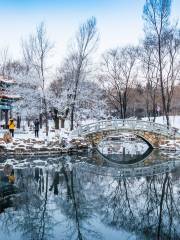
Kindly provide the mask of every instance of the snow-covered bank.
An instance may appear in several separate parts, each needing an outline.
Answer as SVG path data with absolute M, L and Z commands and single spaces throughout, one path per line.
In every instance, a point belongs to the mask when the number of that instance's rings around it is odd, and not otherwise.
M 32 127 L 19 130 L 15 130 L 15 137 L 9 141 L 5 141 L 4 136 L 5 131 L 0 129 L 0 152 L 3 153 L 8 154 L 10 153 L 14 155 L 17 154 L 39 154 L 41 153 L 50 154 L 68 152 L 86 148 L 91 145 L 83 138 L 78 138 L 77 136 L 73 136 L 71 131 L 66 128 L 66 129 L 55 130 L 54 128 L 53 121 L 50 121 L 50 127 L 48 137 L 46 137 L 45 127 L 39 131 L 39 138 L 35 138 L 34 131 Z M 169 139 L 165 140 L 159 148 L 172 151 L 180 151 L 180 139 L 176 139 L 168 140 Z M 172 126 L 180 129 L 180 116 L 171 116 L 170 119 Z M 157 117 L 156 122 L 161 124 L 165 124 L 166 122 L 165 118 L 161 117 Z M 93 119 L 92 120 L 84 121 L 83 124 L 87 124 L 92 121 L 96 121 Z M 142 120 L 147 120 L 146 118 Z
M 72 134 L 71 135 L 69 131 L 62 129 L 57 131 L 53 129 L 52 128 L 49 132 L 48 137 L 46 136 L 45 129 L 44 130 L 40 130 L 39 134 L 39 138 L 35 138 L 34 133 L 35 132 L 30 130 L 28 131 L 15 131 L 15 135 L 12 139 L 8 131 L 4 132 L 4 131 L 0 133 L 0 151 L 1 155 L 14 155 L 12 156 L 19 155 L 44 155 L 46 156 L 56 154 L 66 153 L 70 153 L 87 149 L 88 145 L 88 143 L 83 139 L 78 137 L 74 138 Z M 10 137 L 5 137 L 5 135 L 7 135 Z
M 180 151 L 180 141 L 179 139 L 176 139 L 172 140 L 167 140 L 165 143 L 160 145 L 160 149 L 164 150 L 175 151 Z M 169 118 L 170 120 L 170 124 L 171 126 L 180 130 L 180 116 L 170 116 Z M 159 116 L 161 117 L 156 117 L 156 118 L 155 122 L 161 124 L 166 125 L 166 118 L 163 116 Z M 148 121 L 148 118 L 144 118 L 142 119 Z

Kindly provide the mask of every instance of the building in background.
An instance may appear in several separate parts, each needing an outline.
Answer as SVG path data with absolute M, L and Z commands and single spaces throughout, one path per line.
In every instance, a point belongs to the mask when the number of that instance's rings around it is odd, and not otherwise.
M 14 84 L 16 84 L 16 81 L 12 79 L 2 76 L 0 76 L 0 123 L 1 127 L 6 128 L 8 128 L 8 121 L 12 114 L 13 104 L 15 102 L 19 100 L 20 98 L 21 97 L 17 95 L 13 95 L 11 90 Z

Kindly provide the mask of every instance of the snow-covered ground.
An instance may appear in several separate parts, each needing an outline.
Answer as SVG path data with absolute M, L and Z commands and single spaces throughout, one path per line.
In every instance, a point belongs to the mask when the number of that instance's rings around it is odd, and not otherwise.
M 54 122 L 53 120 L 49 121 L 49 133 L 47 138 L 46 135 L 45 128 L 39 130 L 39 138 L 35 138 L 39 142 L 44 141 L 45 146 L 47 142 L 55 142 L 59 141 L 60 144 L 63 138 L 67 144 L 74 138 L 74 137 L 69 130 L 69 124 L 68 120 L 67 122 L 64 129 L 56 130 L 54 128 Z M 15 130 L 15 136 L 12 142 L 16 141 L 20 142 L 22 139 L 22 143 L 25 140 L 29 139 L 33 139 L 35 140 L 33 125 L 29 128 L 24 122 L 23 127 L 23 129 L 19 130 Z M 173 139 L 172 141 L 168 141 L 165 145 L 161 146 L 165 149 L 167 148 L 167 149 L 175 146 L 176 150 L 180 150 L 180 140 L 175 141 Z M 180 129 L 180 116 L 170 116 L 170 118 L 171 126 L 175 127 L 179 129 Z M 165 117 L 157 117 L 155 122 L 162 124 L 166 124 L 166 121 Z M 3 141 L 2 139 L 5 131 L 1 129 L 0 130 L 0 136 L 1 142 L 0 140 L 0 145 L 4 145 Z M 81 124 L 85 125 L 95 121 L 95 119 L 88 119 L 87 121 L 83 121 Z M 149 120 L 146 118 L 142 119 L 145 120 Z
M 170 122 L 171 126 L 176 128 L 180 129 L 180 116 L 170 116 Z M 162 116 L 158 117 L 157 117 L 155 122 L 158 123 L 166 125 L 166 118 Z M 147 120 L 148 122 L 148 118 L 143 118 L 143 120 Z
M 56 136 L 64 137 L 66 138 L 70 135 L 70 131 L 69 130 L 70 126 L 69 121 L 65 121 L 65 127 L 64 129 L 56 130 L 54 128 L 54 122 L 55 121 L 51 120 L 49 122 L 49 129 L 50 129 L 48 138 L 47 139 L 48 140 L 50 140 Z M 24 132 L 23 130 L 19 131 L 23 134 L 20 134 L 18 130 L 15 130 L 15 138 L 24 138 L 22 139 L 34 138 L 33 124 L 31 127 L 31 131 L 27 126 L 28 125 L 24 123 L 23 126 Z M 173 127 L 175 127 L 180 129 L 180 116 L 170 116 L 170 120 L 172 128 Z M 161 116 L 156 118 L 156 123 L 165 124 L 166 126 L 166 121 L 165 117 Z M 45 129 L 43 129 L 39 131 L 39 139 L 41 140 L 46 138 Z M 92 123 L 98 121 L 95 119 L 88 119 L 86 120 L 81 122 L 81 125 L 84 125 Z M 0 131 L 0 137 L 2 137 L 4 132 L 1 128 Z M 144 118 L 141 120 L 145 120 L 148 121 L 148 118 Z
M 39 130 L 39 138 L 36 138 L 37 139 L 41 141 L 41 140 L 52 141 L 55 139 L 57 140 L 57 137 L 60 141 L 63 138 L 69 138 L 70 133 L 68 129 L 68 125 L 67 127 L 66 125 L 64 129 L 55 130 L 54 127 L 54 123 L 53 121 L 49 121 L 49 129 L 48 136 L 47 138 L 45 129 L 44 125 L 43 128 Z M 27 124 L 23 124 L 22 127 L 23 125 L 22 129 L 15 129 L 14 135 L 14 139 L 35 139 L 35 134 L 34 130 L 33 129 L 33 125 L 29 127 L 28 128 Z M 0 129 L 0 138 L 2 138 L 4 134 L 7 130 Z

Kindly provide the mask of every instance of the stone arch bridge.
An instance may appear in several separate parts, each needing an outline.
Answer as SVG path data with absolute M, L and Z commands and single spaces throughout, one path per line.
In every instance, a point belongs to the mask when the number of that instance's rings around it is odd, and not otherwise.
M 121 120 L 123 119 L 118 119 L 116 120 L 112 120 L 100 121 L 85 125 L 82 126 L 75 130 L 74 133 L 89 140 L 90 143 L 95 147 L 104 139 L 109 136 L 113 134 L 118 134 L 124 132 L 129 132 L 141 138 L 150 146 L 154 148 L 159 148 L 160 144 L 163 144 L 165 140 L 171 140 L 180 139 L 180 134 L 179 129 L 171 127 L 168 128 L 166 125 L 164 125 L 148 121 L 129 119 Z

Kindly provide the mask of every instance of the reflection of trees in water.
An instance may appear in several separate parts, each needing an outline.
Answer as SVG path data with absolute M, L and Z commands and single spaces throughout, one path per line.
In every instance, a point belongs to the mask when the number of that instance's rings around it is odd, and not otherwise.
M 138 239 L 170 239 L 180 239 L 180 188 L 178 184 L 179 179 L 175 179 L 173 175 L 168 173 L 157 176 L 136 178 L 128 178 L 120 179 L 109 176 L 102 176 L 97 173 L 88 172 L 88 169 L 77 167 L 72 168 L 67 164 L 48 172 L 37 168 L 36 169 L 16 170 L 17 184 L 24 192 L 15 205 L 15 211 L 9 210 L 0 215 L 3 226 L 2 232 L 4 229 L 11 231 L 20 231 L 23 239 L 34 239 L 36 240 L 53 238 L 53 232 L 56 227 L 61 229 L 61 234 L 65 235 L 60 239 L 76 239 L 80 240 L 89 239 L 97 239 L 101 238 L 100 234 L 96 231 L 96 227 L 93 220 L 100 218 L 103 223 L 109 226 L 113 229 L 120 230 L 124 229 L 128 232 L 137 234 Z
M 90 223 L 89 219 L 92 217 L 94 208 L 94 203 L 90 201 L 89 200 L 87 195 L 86 194 L 86 189 L 84 188 L 84 184 L 83 180 L 80 175 L 76 170 L 77 169 L 71 169 L 67 167 L 69 166 L 63 166 L 61 172 L 63 174 L 64 178 L 64 187 L 66 188 L 66 192 L 63 197 L 62 195 L 60 206 L 61 204 L 61 210 L 66 217 L 66 221 L 65 219 L 66 225 L 66 231 L 65 229 L 66 234 L 65 239 L 76 239 L 80 240 L 89 239 L 101 239 L 101 238 L 100 234 L 96 231 L 95 231 L 93 226 Z
M 134 234 L 135 232 L 139 239 L 144 239 L 145 237 L 148 239 L 180 239 L 180 231 L 179 227 L 180 223 L 180 194 L 178 180 L 174 179 L 173 175 L 168 173 L 144 178 L 134 178 L 114 179 L 110 177 L 105 177 L 83 171 L 79 168 L 73 170 L 70 175 L 69 180 L 73 186 L 69 185 L 67 188 L 70 194 L 72 194 L 70 202 L 71 206 L 66 213 L 67 217 L 75 220 L 77 229 L 81 228 L 81 221 L 83 218 L 82 210 L 86 212 L 85 219 L 95 214 L 100 216 L 103 223 L 117 230 L 123 229 Z M 80 234 L 76 239 L 82 239 Z
M 2 231 L 10 232 L 19 231 L 22 239 L 44 240 L 53 238 L 52 232 L 56 223 L 53 217 L 52 207 L 48 205 L 48 201 L 51 195 L 57 195 L 56 199 L 54 199 L 56 204 L 55 211 L 59 208 L 65 217 L 65 220 L 60 222 L 59 226 L 66 225 L 66 227 L 64 239 L 100 239 L 100 235 L 95 231 L 93 226 L 88 221 L 91 217 L 93 213 L 93 202 L 89 202 L 87 197 L 85 196 L 81 180 L 75 170 L 63 166 L 61 171 L 52 171 L 48 172 L 38 168 L 32 169 L 17 170 L 16 174 L 18 187 L 23 191 L 23 194 L 14 205 L 16 211 L 6 211 L 3 217 L 2 221 L 4 225 Z
M 25 171 L 19 170 L 17 172 L 17 185 L 24 191 L 22 195 L 18 200 L 19 201 L 14 203 L 15 211 L 6 211 L 3 221 L 4 225 L 3 226 L 5 230 L 10 232 L 15 231 L 20 231 L 22 239 L 30 239 L 37 240 L 44 239 L 42 240 L 49 239 L 53 238 L 52 233 L 53 220 L 51 214 L 47 211 L 48 197 L 48 172 L 43 173 L 39 168 L 39 179 L 37 179 L 37 174 L 38 170 L 36 168 L 35 172 L 31 169 L 26 169 Z
M 146 211 L 142 214 L 142 218 L 146 224 L 145 223 L 143 227 L 149 235 L 153 233 L 157 239 L 180 239 L 180 231 L 178 227 L 180 223 L 180 216 L 179 197 L 176 192 L 173 188 L 172 177 L 169 173 L 156 177 L 150 177 L 146 179 L 146 187 L 144 192 L 142 193 L 144 197 L 146 205 Z
M 173 180 L 172 175 L 167 173 L 162 175 L 137 179 L 130 178 L 122 179 L 113 179 L 110 177 L 104 177 L 89 173 L 87 173 L 79 168 L 72 169 L 67 166 L 63 166 L 60 173 L 63 177 L 63 182 L 55 188 L 62 188 L 61 193 L 58 197 L 56 204 L 60 204 L 60 207 L 65 217 L 65 223 L 66 227 L 65 234 L 65 239 L 97 239 L 101 236 L 94 230 L 94 226 L 90 225 L 90 219 L 95 215 L 99 214 L 103 223 L 118 230 L 123 228 L 129 232 L 134 232 L 138 235 L 139 239 L 146 237 L 153 239 L 180 239 L 180 231 L 178 227 L 180 223 L 180 197 L 178 192 L 176 189 L 178 185 Z M 57 173 L 53 174 L 52 185 L 57 178 Z M 47 189 L 45 186 L 45 191 L 47 194 Z M 43 216 L 42 211 L 40 216 Z
M 118 180 L 114 183 L 112 189 L 108 193 L 106 197 L 107 203 L 104 207 L 102 204 L 102 209 L 101 213 L 103 222 L 114 228 L 119 229 L 123 228 L 131 232 L 135 232 L 144 239 L 144 235 L 153 239 L 180 239 L 180 232 L 179 228 L 180 220 L 180 207 L 179 203 L 180 199 L 178 195 L 174 192 L 172 182 L 172 176 L 167 173 L 164 175 L 149 177 L 145 180 L 139 179 L 139 181 L 134 181 L 127 179 L 122 180 Z

